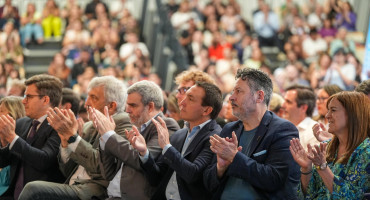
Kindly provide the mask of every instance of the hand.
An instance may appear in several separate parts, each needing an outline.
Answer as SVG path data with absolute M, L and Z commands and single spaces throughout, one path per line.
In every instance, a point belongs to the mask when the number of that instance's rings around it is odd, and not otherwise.
M 230 163 L 232 162 L 237 152 L 241 150 L 242 149 L 241 145 L 240 147 L 238 147 L 238 143 L 235 132 L 232 132 L 232 138 L 222 138 L 219 136 L 215 134 L 214 135 L 210 137 L 210 145 L 211 143 L 210 149 L 215 153 L 221 158 L 227 161 Z
M 170 144 L 169 139 L 169 135 L 168 130 L 164 121 L 161 117 L 158 117 L 158 121 L 153 118 L 152 121 L 156 127 L 158 134 L 158 141 L 159 145 L 162 149 L 168 144 Z
M 312 152 L 313 153 L 308 155 L 308 159 L 310 159 L 314 165 L 318 166 L 326 162 L 326 151 L 327 143 L 320 143 L 320 145 L 315 145 L 313 149 L 310 144 L 309 146 L 308 144 L 308 148 L 311 149 Z
M 78 118 L 77 120 L 78 124 L 78 133 L 81 138 L 83 135 L 83 130 L 84 122 L 82 118 Z
M 97 129 L 100 135 L 104 135 L 106 132 L 114 130 L 116 126 L 112 116 L 109 115 L 108 108 L 106 105 L 104 108 L 104 113 L 106 114 L 103 114 L 99 111 L 94 108 L 89 107 L 89 114 L 92 118 L 92 120 L 96 129 Z
M 325 128 L 324 124 L 320 123 L 315 124 L 312 128 L 313 132 L 313 133 L 315 137 L 319 142 L 323 142 L 324 141 L 332 138 L 334 136 L 331 133 L 327 132 L 326 128 Z
M 139 132 L 136 126 L 133 126 L 133 129 L 129 131 L 125 130 L 126 137 L 127 137 L 130 143 L 133 147 L 134 148 L 139 152 L 141 156 L 144 156 L 147 151 L 147 148 L 146 143 L 144 138 Z
M 16 135 L 15 132 L 15 121 L 11 116 L 7 115 L 1 115 L 0 118 L 0 133 L 1 137 L 4 142 L 11 143 L 14 139 Z
M 67 109 L 60 109 L 56 107 L 54 109 L 50 108 L 49 108 L 47 113 L 48 115 L 47 120 L 52 127 L 57 131 L 61 138 L 61 140 L 67 140 L 77 132 L 78 128 L 78 124 L 74 114 L 70 109 L 66 110 Z
M 302 168 L 311 170 L 312 168 L 312 161 L 308 158 L 308 154 L 307 153 L 303 148 L 298 138 L 293 138 L 290 142 L 290 146 L 289 148 L 292 155 L 294 159 L 301 167 Z M 311 150 L 310 145 L 309 147 L 309 153 Z

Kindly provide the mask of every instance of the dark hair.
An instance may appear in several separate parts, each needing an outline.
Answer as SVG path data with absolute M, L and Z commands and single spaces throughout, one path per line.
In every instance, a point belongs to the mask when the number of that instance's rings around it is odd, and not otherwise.
M 217 118 L 218 115 L 221 110 L 223 103 L 222 94 L 220 89 L 215 85 L 210 83 L 204 82 L 196 82 L 196 86 L 203 88 L 205 92 L 205 95 L 203 99 L 202 100 L 202 106 L 209 106 L 213 108 L 213 109 L 210 115 L 211 119 L 213 119 Z
M 262 71 L 257 69 L 249 68 L 245 68 L 243 69 L 239 69 L 237 72 L 235 79 L 241 78 L 242 80 L 246 81 L 252 92 L 256 92 L 260 90 L 264 91 L 264 102 L 267 106 L 269 105 L 272 94 L 273 88 L 272 82 L 268 75 Z
M 306 115 L 311 118 L 315 107 L 316 99 L 315 93 L 311 87 L 304 86 L 302 85 L 292 85 L 285 90 L 287 91 L 291 90 L 295 90 L 297 91 L 297 95 L 296 99 L 297 107 L 299 107 L 305 104 L 307 105 Z
M 323 88 L 323 89 L 329 96 L 329 97 L 333 95 L 342 91 L 344 91 L 337 85 L 334 84 L 330 85 L 325 85 Z
M 80 97 L 71 89 L 69 88 L 63 88 L 62 91 L 62 102 L 61 104 L 63 105 L 67 103 L 70 103 L 71 105 L 71 109 L 74 114 L 77 115 L 79 110 Z
M 370 78 L 369 80 L 365 80 L 358 85 L 355 89 L 356 92 L 361 92 L 367 95 L 369 95 L 370 93 Z
M 57 78 L 53 76 L 44 74 L 39 74 L 41 75 L 36 75 L 31 77 L 25 81 L 25 85 L 28 86 L 35 84 L 36 87 L 38 91 L 39 95 L 44 95 L 49 97 L 50 99 L 50 104 L 52 107 L 56 107 L 60 104 L 62 96 L 62 91 L 63 83 Z

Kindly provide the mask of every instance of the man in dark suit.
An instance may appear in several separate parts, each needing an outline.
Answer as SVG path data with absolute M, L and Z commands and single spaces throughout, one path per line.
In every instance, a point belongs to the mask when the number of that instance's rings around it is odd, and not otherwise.
M 299 167 L 292 158 L 289 149 L 291 139 L 298 137 L 298 132 L 295 126 L 288 121 L 280 118 L 271 112 L 267 110 L 272 92 L 272 82 L 268 75 L 259 70 L 247 68 L 247 69 L 238 70 L 236 77 L 236 83 L 230 100 L 232 104 L 233 113 L 240 121 L 228 123 L 223 129 L 220 136 L 216 135 L 210 137 L 211 149 L 215 154 L 213 163 L 204 173 L 204 181 L 206 186 L 214 195 L 214 199 L 296 199 L 296 191 L 300 176 Z
M 48 109 L 59 105 L 62 97 L 62 82 L 57 78 L 47 75 L 36 75 L 25 81 L 26 89 L 23 101 L 27 117 L 21 118 L 15 122 L 11 117 L 4 115 L 0 117 L 0 138 L 8 145 L 0 149 L 0 168 L 9 165 L 11 166 L 10 173 L 10 185 L 8 191 L 3 195 L 2 199 L 17 199 L 23 188 L 26 183 L 37 180 L 41 180 L 57 182 L 61 182 L 65 179 L 58 168 L 57 155 L 59 151 L 60 139 L 57 133 L 48 123 L 46 119 Z
M 210 163 L 213 155 L 210 149 L 209 137 L 214 134 L 219 134 L 221 127 L 216 123 L 215 119 L 220 111 L 222 106 L 222 97 L 220 89 L 213 84 L 202 82 L 196 82 L 186 93 L 185 97 L 180 104 L 180 117 L 186 121 L 186 127 L 176 132 L 170 138 L 169 136 L 166 125 L 162 119 L 158 117 L 158 121 L 153 119 L 152 122 L 156 125 L 158 133 L 158 141 L 162 151 L 160 156 L 156 162 L 151 152 L 148 152 L 146 144 L 139 134 L 130 134 L 129 139 L 133 147 L 137 149 L 140 155 L 141 165 L 149 181 L 153 185 L 159 185 L 152 199 L 209 199 L 210 195 L 205 189 L 202 178 L 203 171 Z
M 78 136 L 77 131 L 82 123 L 77 121 L 72 111 L 55 108 L 54 110 L 49 109 L 48 116 L 49 123 L 57 130 L 61 140 L 61 144 L 59 156 L 59 167 L 68 179 L 64 184 L 53 183 L 42 181 L 38 181 L 27 184 L 21 194 L 19 199 L 28 200 L 26 199 L 34 200 L 39 198 L 46 199 L 81 199 L 102 198 L 106 197 L 106 189 L 109 182 L 102 177 L 99 165 L 99 153 L 98 149 L 100 136 L 91 121 L 84 124 L 82 129 L 82 133 Z M 104 77 L 97 77 L 91 80 L 88 87 L 88 96 L 85 105 L 91 109 L 94 108 L 103 112 L 106 105 L 107 107 L 106 111 L 110 114 L 117 125 L 115 131 L 119 134 L 124 135 L 124 131 L 131 128 L 128 115 L 123 111 L 127 96 L 126 88 L 122 82 L 113 77 L 106 76 Z
M 153 194 L 155 188 L 150 186 L 141 169 L 140 165 L 138 152 L 131 147 L 127 138 L 119 136 L 112 131 L 114 127 L 114 123 L 110 121 L 108 115 L 105 116 L 100 113 L 96 112 L 96 115 L 92 115 L 97 125 L 97 128 L 102 135 L 100 143 L 101 155 L 101 160 L 100 164 L 104 178 L 111 180 L 120 168 L 122 172 L 120 184 L 121 196 L 122 199 L 138 199 L 142 200 L 149 199 Z M 161 153 L 161 149 L 158 144 L 158 136 L 156 128 L 151 119 L 158 117 L 162 117 L 168 127 L 170 134 L 179 129 L 177 122 L 170 118 L 165 118 L 161 110 L 163 103 L 163 96 L 161 88 L 153 82 L 147 81 L 141 81 L 134 84 L 128 88 L 128 95 L 126 107 L 126 112 L 129 114 L 131 123 L 135 125 L 130 133 L 133 134 L 135 133 L 142 136 L 141 138 L 147 143 L 148 151 L 156 158 Z

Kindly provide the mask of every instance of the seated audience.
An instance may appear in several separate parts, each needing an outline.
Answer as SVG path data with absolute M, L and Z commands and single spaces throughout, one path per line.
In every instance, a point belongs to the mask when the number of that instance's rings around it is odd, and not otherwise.
M 291 141 L 290 151 L 294 159 L 301 167 L 301 180 L 298 190 L 300 199 L 363 199 L 365 193 L 370 193 L 370 174 L 369 170 L 370 162 L 370 122 L 370 101 L 364 94 L 356 92 L 342 92 L 329 97 L 327 106 L 328 112 L 326 116 L 329 122 L 329 127 L 328 131 L 334 135 L 332 140 L 327 143 L 322 143 L 308 148 L 308 151 L 304 150 L 297 137 Z

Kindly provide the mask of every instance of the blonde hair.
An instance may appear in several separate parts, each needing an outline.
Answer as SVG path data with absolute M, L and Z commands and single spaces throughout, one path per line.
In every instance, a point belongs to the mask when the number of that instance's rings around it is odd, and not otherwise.
M 205 82 L 213 84 L 216 84 L 215 80 L 208 74 L 202 71 L 198 70 L 188 70 L 182 72 L 178 75 L 176 76 L 175 81 L 175 82 L 178 86 L 179 84 L 191 81 L 193 81 L 195 85 L 196 82 Z
M 327 108 L 329 104 L 333 99 L 337 99 L 345 109 L 348 121 L 348 137 L 346 147 L 346 151 L 343 156 L 335 162 L 340 163 L 346 164 L 348 162 L 349 158 L 353 152 L 366 138 L 370 136 L 370 100 L 365 94 L 357 92 L 350 92 L 346 91 L 335 94 L 328 99 Z M 336 159 L 336 155 L 339 145 L 339 139 L 334 135 L 333 140 L 329 143 L 327 151 L 327 158 L 326 158 L 328 162 L 334 162 Z
M 16 120 L 20 118 L 25 116 L 25 111 L 24 106 L 22 102 L 23 97 L 12 96 L 8 96 L 3 98 L 0 100 L 0 105 L 2 105 L 3 104 L 8 111 L 10 116 L 14 118 Z

